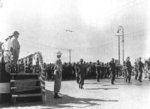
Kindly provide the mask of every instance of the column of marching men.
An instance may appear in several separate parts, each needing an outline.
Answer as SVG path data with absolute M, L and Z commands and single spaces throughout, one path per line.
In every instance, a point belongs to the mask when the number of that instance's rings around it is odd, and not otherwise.
M 62 66 L 62 80 L 71 80 L 76 79 L 78 83 L 78 78 L 81 71 L 82 70 L 81 64 L 83 64 L 82 66 L 84 66 L 84 70 L 81 72 L 84 72 L 85 77 L 83 78 L 88 79 L 96 79 L 97 82 L 100 82 L 101 79 L 109 78 L 111 79 L 111 83 L 114 84 L 115 78 L 122 77 L 124 78 L 126 82 L 130 83 L 131 81 L 131 76 L 135 75 L 135 80 L 137 80 L 140 82 L 142 82 L 142 76 L 146 77 L 144 78 L 149 78 L 150 81 L 150 59 L 146 60 L 142 62 L 142 58 L 141 57 L 136 59 L 133 65 L 131 64 L 130 57 L 126 57 L 128 58 L 124 61 L 123 65 L 120 65 L 116 64 L 114 57 L 110 62 L 105 63 L 98 60 L 95 62 L 85 62 L 82 58 L 79 62 L 75 63 L 68 63 L 64 62 Z M 51 80 L 53 79 L 54 67 L 55 65 L 51 63 L 50 64 L 46 64 L 46 74 L 47 80 Z

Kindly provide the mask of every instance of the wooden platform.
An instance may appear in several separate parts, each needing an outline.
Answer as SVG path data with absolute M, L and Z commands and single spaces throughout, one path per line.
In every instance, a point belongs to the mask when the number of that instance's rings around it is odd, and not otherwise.
M 43 75 L 42 76 L 38 73 L 39 74 L 35 73 L 12 73 L 10 74 L 11 76 L 10 84 L 11 88 L 10 86 L 11 94 L 11 100 L 14 105 L 17 103 L 21 103 L 40 102 L 44 103 L 45 101 L 45 81 Z

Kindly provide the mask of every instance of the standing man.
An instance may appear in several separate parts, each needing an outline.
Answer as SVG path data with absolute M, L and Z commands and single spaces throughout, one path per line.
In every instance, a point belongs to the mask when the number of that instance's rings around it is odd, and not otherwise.
M 139 82 L 142 82 L 142 76 L 144 65 L 142 61 L 141 60 L 141 56 L 139 59 L 138 66 L 139 76 L 139 80 L 138 78 Z
M 131 77 L 132 68 L 130 60 L 130 57 L 127 57 L 126 63 L 127 71 L 127 81 L 126 82 L 130 83 Z
M 14 37 L 11 38 L 10 49 L 11 52 L 13 57 L 12 63 L 15 65 L 16 65 L 19 57 L 20 49 L 20 45 L 18 40 L 19 34 L 19 32 L 18 31 L 14 31 L 13 35 L 12 36 Z
M 74 67 L 75 71 L 76 81 L 79 85 L 79 71 L 80 73 L 79 63 L 75 64 L 75 69 Z
M 79 75 L 79 88 L 82 89 L 83 89 L 84 82 L 86 70 L 85 66 L 83 62 L 83 58 L 82 60 L 81 58 L 79 66 L 80 70 Z
M 111 78 L 111 84 L 114 84 L 115 76 L 116 65 L 115 64 L 114 58 L 112 58 L 112 59 L 109 65 L 110 65 Z
M 62 53 L 59 51 L 58 53 L 57 51 L 57 56 L 58 60 L 57 58 L 54 69 L 54 98 L 61 98 L 58 94 L 59 90 L 60 92 L 61 87 L 62 73 L 62 62 L 60 58 L 61 58 Z
M 101 69 L 100 71 L 101 68 L 99 60 L 97 60 L 96 67 L 96 78 L 98 83 L 100 80 L 100 75 Z

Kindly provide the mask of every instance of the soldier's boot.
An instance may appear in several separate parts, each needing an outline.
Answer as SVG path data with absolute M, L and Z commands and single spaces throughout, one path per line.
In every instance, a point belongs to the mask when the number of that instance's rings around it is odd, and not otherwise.
M 79 82 L 79 88 L 81 88 L 81 84 Z
M 83 86 L 84 85 L 81 85 L 81 89 L 84 89 Z
M 59 93 L 55 93 L 54 96 L 54 98 L 59 99 L 57 98 L 62 98 L 57 94 Z

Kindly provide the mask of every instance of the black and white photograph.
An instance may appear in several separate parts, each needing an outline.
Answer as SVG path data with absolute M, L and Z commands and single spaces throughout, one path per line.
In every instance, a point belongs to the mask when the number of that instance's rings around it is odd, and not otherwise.
M 150 109 L 150 0 L 0 0 L 0 109 Z

